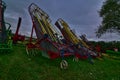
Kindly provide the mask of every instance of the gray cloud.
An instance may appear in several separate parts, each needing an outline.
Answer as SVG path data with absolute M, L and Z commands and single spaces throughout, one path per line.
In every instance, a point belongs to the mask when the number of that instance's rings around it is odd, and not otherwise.
M 101 20 L 98 14 L 98 12 L 101 7 L 104 0 L 16 0 L 4 0 L 7 5 L 7 8 L 5 12 L 5 20 L 10 23 L 11 23 L 13 32 L 15 32 L 17 24 L 18 18 L 18 17 L 22 17 L 22 22 L 20 30 L 20 33 L 24 35 L 30 35 L 32 24 L 32 23 L 28 10 L 28 6 L 32 3 L 34 2 L 35 3 L 49 15 L 52 20 L 53 25 L 58 18 L 62 18 L 69 24 L 71 28 L 76 30 L 77 35 L 86 34 L 89 39 L 93 40 L 94 39 L 98 39 L 95 36 L 95 30 L 99 24 L 100 24 Z M 109 39 L 110 37 L 110 35 L 106 35 L 108 36 Z M 105 37 L 103 35 L 103 37 L 101 39 Z M 117 39 L 120 40 L 120 38 Z M 115 35 L 114 33 L 113 35 Z

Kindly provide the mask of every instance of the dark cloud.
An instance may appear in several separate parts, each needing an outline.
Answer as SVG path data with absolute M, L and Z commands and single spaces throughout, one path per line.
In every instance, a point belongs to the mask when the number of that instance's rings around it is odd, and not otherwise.
M 92 40 L 93 39 L 98 39 L 95 36 L 95 30 L 99 24 L 100 24 L 101 20 L 99 16 L 98 12 L 100 9 L 104 0 L 4 0 L 7 5 L 7 8 L 5 12 L 5 20 L 10 23 L 11 23 L 13 32 L 15 32 L 17 24 L 18 18 L 18 17 L 22 17 L 22 22 L 21 26 L 20 31 L 21 34 L 30 35 L 32 24 L 32 22 L 28 11 L 28 7 L 31 3 L 35 3 L 49 15 L 52 20 L 53 25 L 58 18 L 62 18 L 69 24 L 72 29 L 75 29 L 77 35 L 86 34 L 88 38 Z M 105 37 L 103 35 L 103 37 L 101 39 Z M 109 35 L 108 36 L 110 39 Z

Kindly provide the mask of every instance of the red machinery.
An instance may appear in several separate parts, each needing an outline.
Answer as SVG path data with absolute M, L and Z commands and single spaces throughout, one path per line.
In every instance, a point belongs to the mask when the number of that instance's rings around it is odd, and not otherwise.
M 13 37 L 13 43 L 17 43 L 17 41 L 24 41 L 25 40 L 25 36 L 23 35 L 18 34 L 20 26 L 22 19 L 20 16 L 19 18 L 16 31 L 14 36 Z
M 62 58 L 64 57 L 73 55 L 73 50 L 67 46 L 68 45 L 62 44 L 62 43 L 58 37 L 57 38 L 56 32 L 51 24 L 51 21 L 49 17 L 43 10 L 39 8 L 36 4 L 32 3 L 29 7 L 29 13 L 30 13 L 33 24 L 31 35 L 30 42 L 27 44 L 26 49 L 27 54 L 34 54 L 36 53 L 36 49 L 37 50 L 41 51 L 42 55 L 51 59 L 56 59 L 54 58 L 62 57 Z M 37 37 L 37 41 L 34 42 L 36 43 L 32 43 L 32 39 L 33 31 L 34 29 Z M 66 61 L 64 60 L 63 59 L 61 64 L 63 68 L 63 65 L 65 69 L 67 65 L 68 65 Z
M 94 51 L 89 50 L 89 46 L 82 40 L 77 37 L 75 33 L 71 30 L 69 26 L 65 21 L 60 18 L 60 19 L 57 20 L 55 24 L 59 29 L 63 35 L 65 39 L 66 44 L 71 45 L 72 45 L 72 49 L 74 50 L 75 54 L 78 58 L 82 58 L 87 59 L 85 58 L 90 58 L 90 56 L 95 57 L 97 56 L 96 53 L 92 52 Z

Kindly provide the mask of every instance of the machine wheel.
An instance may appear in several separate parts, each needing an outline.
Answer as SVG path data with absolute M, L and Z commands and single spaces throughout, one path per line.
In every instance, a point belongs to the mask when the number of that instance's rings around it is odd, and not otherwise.
M 26 51 L 27 55 L 31 56 L 35 56 L 38 52 L 37 53 L 37 49 L 28 49 L 26 46 Z
M 73 60 L 73 61 L 78 62 L 79 58 L 78 57 L 74 57 Z
M 68 65 L 67 61 L 66 60 L 62 60 L 60 63 L 60 68 L 63 69 L 67 69 Z
M 27 55 L 29 55 L 29 51 L 27 47 L 26 46 L 26 51 Z
M 32 56 L 34 56 L 34 50 L 32 49 L 28 49 L 26 46 L 26 51 L 27 55 Z

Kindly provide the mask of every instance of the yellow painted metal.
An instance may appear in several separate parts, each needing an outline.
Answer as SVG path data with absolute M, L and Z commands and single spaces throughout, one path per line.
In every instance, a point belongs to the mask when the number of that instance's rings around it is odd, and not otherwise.
M 45 31 L 44 27 L 41 22 L 40 19 L 39 19 L 37 14 L 35 14 L 36 17 L 39 23 L 42 30 L 43 34 L 47 34 L 46 29 Z
M 79 40 L 86 48 L 90 48 L 89 47 L 83 40 L 79 39 Z
M 56 41 L 55 35 L 53 30 L 51 28 L 50 24 L 47 19 L 43 18 L 45 17 L 43 15 L 42 19 L 45 26 L 44 26 L 46 30 L 46 31 L 49 35 L 53 41 Z
M 56 38 L 55 33 L 56 32 L 52 27 L 49 21 L 48 20 L 49 17 L 47 17 L 43 15 L 42 16 L 39 12 L 35 12 L 35 16 L 37 19 L 39 23 L 42 30 L 43 34 L 49 34 L 49 35 L 52 40 L 53 41 L 58 42 Z
M 79 41 L 76 36 L 73 35 L 67 23 L 62 20 L 61 25 L 62 23 L 63 29 L 68 37 L 69 37 L 72 43 L 77 44 L 79 43 Z
M 48 13 L 46 13 L 36 5 L 34 3 L 32 6 L 32 13 L 33 15 L 37 20 L 39 24 L 39 26 L 41 29 L 42 34 L 48 34 L 51 40 L 56 42 L 60 42 L 60 40 L 57 36 L 59 35 L 56 35 L 57 31 L 55 30 L 51 24 L 49 16 L 46 14 Z
M 67 34 L 67 36 L 72 43 L 75 44 L 79 44 L 80 43 L 87 48 L 89 48 L 89 47 L 85 42 L 80 39 L 73 33 L 69 27 L 69 26 L 64 20 L 60 19 L 59 20 L 59 21 L 63 27 L 62 29 L 64 30 L 65 34 L 66 36 Z

